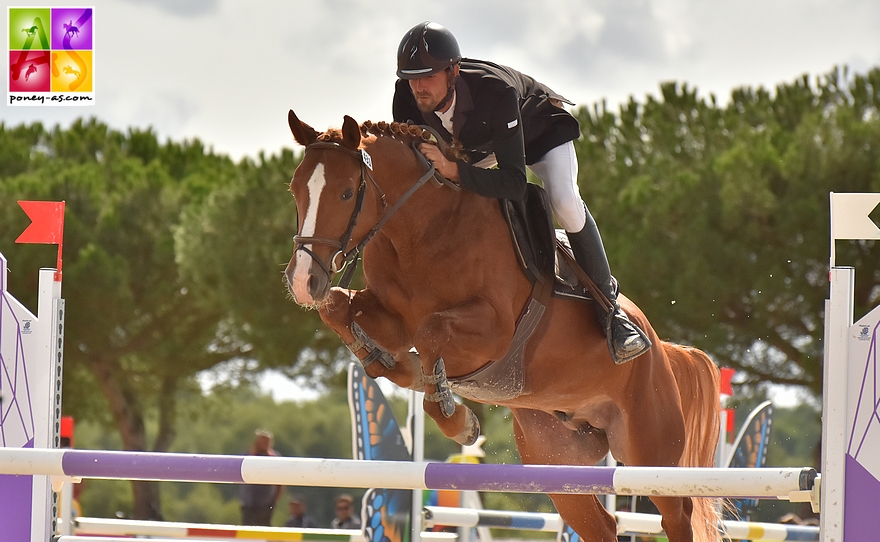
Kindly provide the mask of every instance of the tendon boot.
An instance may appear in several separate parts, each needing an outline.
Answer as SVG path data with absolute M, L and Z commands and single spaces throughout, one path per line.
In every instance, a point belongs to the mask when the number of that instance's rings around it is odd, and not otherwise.
M 600 322 L 607 338 L 609 351 L 615 364 L 622 364 L 648 351 L 651 346 L 651 342 L 643 331 L 631 321 L 617 303 L 617 289 L 615 285 L 597 226 L 588 213 L 587 225 L 578 233 L 566 232 L 576 261 L 612 305 L 607 312 L 598 300 L 595 305 Z

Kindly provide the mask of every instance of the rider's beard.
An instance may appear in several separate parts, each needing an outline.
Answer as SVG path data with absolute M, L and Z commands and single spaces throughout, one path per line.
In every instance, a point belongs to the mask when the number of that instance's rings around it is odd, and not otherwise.
M 442 97 L 439 99 L 433 96 L 429 93 L 418 93 L 414 94 L 419 110 L 425 113 L 429 113 L 435 110 L 440 101 Z

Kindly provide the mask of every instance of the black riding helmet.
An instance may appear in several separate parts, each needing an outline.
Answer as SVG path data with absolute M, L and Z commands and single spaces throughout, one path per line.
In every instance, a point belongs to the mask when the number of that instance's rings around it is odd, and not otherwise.
M 413 79 L 434 74 L 459 63 L 461 59 L 461 55 L 458 43 L 450 31 L 441 25 L 429 21 L 425 21 L 411 28 L 403 38 L 398 49 L 397 64 L 397 76 L 402 79 Z

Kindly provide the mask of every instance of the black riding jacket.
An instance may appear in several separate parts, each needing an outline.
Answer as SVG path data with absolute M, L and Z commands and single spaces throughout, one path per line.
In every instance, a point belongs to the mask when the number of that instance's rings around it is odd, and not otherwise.
M 520 200 L 525 195 L 526 179 L 525 165 L 537 162 L 550 149 L 579 137 L 580 132 L 577 120 L 557 104 L 571 102 L 529 76 L 512 69 L 485 61 L 463 58 L 459 77 L 455 81 L 456 103 L 452 118 L 454 134 L 450 134 L 443 126 L 436 114 L 420 112 L 407 80 L 397 80 L 392 108 L 394 121 L 430 125 L 450 144 L 454 135 L 466 152 L 468 161 L 458 161 L 461 185 L 484 196 L 503 199 Z M 497 169 L 483 169 L 470 165 L 478 162 L 493 153 L 498 164 Z

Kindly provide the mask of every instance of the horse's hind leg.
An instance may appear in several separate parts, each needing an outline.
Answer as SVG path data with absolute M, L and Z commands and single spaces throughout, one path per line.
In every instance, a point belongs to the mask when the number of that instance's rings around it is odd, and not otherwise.
M 648 355 L 638 360 L 642 363 L 633 365 L 634 374 L 630 378 L 626 404 L 620 406 L 623 413 L 623 431 L 612 432 L 611 447 L 614 456 L 628 466 L 650 466 L 667 467 L 680 466 L 687 436 L 677 384 L 671 371 L 666 368 L 665 359 L 652 358 Z M 693 542 L 694 538 L 691 522 L 693 503 L 690 498 L 653 496 L 651 498 L 662 517 L 661 523 L 670 542 Z
M 598 430 L 574 431 L 562 425 L 560 421 L 548 413 L 524 409 L 512 409 L 514 416 L 514 431 L 518 448 L 523 464 L 549 464 L 594 465 L 608 453 L 608 443 L 604 433 Z M 596 495 L 552 494 L 550 496 L 563 520 L 576 531 L 584 542 L 613 542 L 617 540 L 615 519 L 602 505 Z

